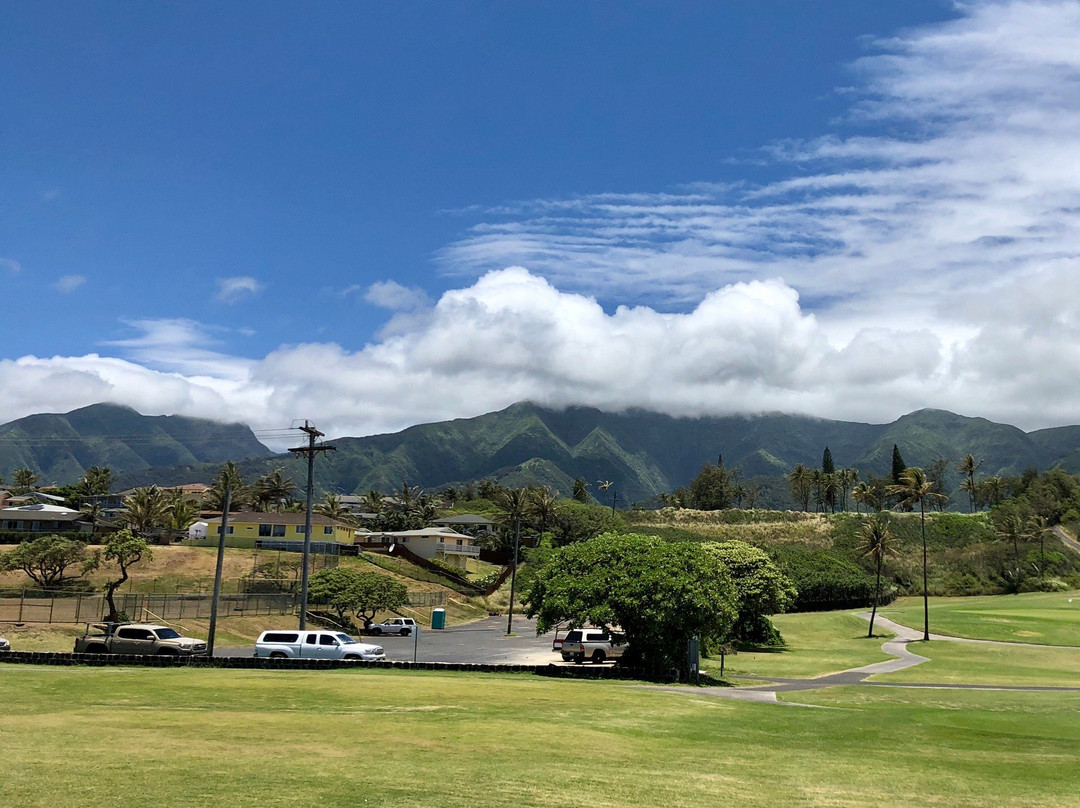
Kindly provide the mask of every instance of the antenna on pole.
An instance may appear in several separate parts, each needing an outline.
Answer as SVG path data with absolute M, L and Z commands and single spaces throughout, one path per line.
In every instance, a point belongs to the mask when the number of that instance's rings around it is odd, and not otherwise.
M 301 631 L 306 629 L 312 520 L 312 506 L 314 487 L 314 457 L 317 452 L 334 451 L 336 447 L 323 444 L 316 446 L 316 439 L 325 435 L 305 419 L 304 426 L 296 428 L 308 435 L 308 446 L 289 448 L 288 451 L 306 457 L 308 467 L 306 493 L 305 530 L 303 549 L 303 560 L 299 625 Z

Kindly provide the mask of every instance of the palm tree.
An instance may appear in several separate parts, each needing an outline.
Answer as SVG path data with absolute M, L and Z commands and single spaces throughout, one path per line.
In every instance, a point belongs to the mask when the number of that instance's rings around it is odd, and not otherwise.
M 971 453 L 965 455 L 957 465 L 960 472 L 965 475 L 965 480 L 961 487 L 969 494 L 969 502 L 970 512 L 974 513 L 978 500 L 978 490 L 975 483 L 974 476 L 977 469 L 981 466 L 983 461 L 977 461 Z
M 84 503 L 80 505 L 80 512 L 87 516 L 91 522 L 91 537 L 96 531 L 96 525 L 101 521 L 104 514 L 104 508 L 100 503 L 94 502 L 89 503 Z
M 888 486 L 887 492 L 899 498 L 898 507 L 912 509 L 915 504 L 919 504 L 922 542 L 923 568 L 924 629 L 924 641 L 929 641 L 927 550 L 925 523 L 926 503 L 944 500 L 945 496 L 934 491 L 932 483 L 921 468 L 909 467 L 899 474 L 899 483 Z
M 858 482 L 852 489 L 852 498 L 856 503 L 857 513 L 860 505 L 866 506 L 868 513 L 871 509 L 878 510 L 879 504 L 872 487 L 866 482 Z
M 880 601 L 881 587 L 881 576 L 883 564 L 888 557 L 897 555 L 896 541 L 891 531 L 888 515 L 880 512 L 866 520 L 859 533 L 860 541 L 858 548 L 860 557 L 869 557 L 874 561 L 876 575 L 874 604 L 871 616 L 868 638 L 873 638 L 873 627 Z
M 362 496 L 361 501 L 362 507 L 368 512 L 378 515 L 382 512 L 385 498 L 383 494 L 375 490 L 371 490 Z
M 340 522 L 352 522 L 352 514 L 342 503 L 339 495 L 328 491 L 324 496 L 324 500 L 313 507 L 315 512 Z
M 103 495 L 108 494 L 113 482 L 113 477 L 110 467 L 94 466 L 88 467 L 78 485 L 79 491 L 82 495 Z
M 160 533 L 160 529 L 168 523 L 168 500 L 165 493 L 156 486 L 136 488 L 125 500 L 124 506 L 120 513 L 120 520 L 128 526 L 135 535 L 144 538 Z
M 842 468 L 837 472 L 841 495 L 841 510 L 847 511 L 847 502 L 848 492 L 855 484 L 859 482 L 859 473 L 857 469 L 850 467 Z
M 789 481 L 793 497 L 796 503 L 801 505 L 801 510 L 805 511 L 809 511 L 809 500 L 812 489 L 812 478 L 810 470 L 802 463 L 797 463 L 789 474 Z
M 558 498 L 558 492 L 553 492 L 549 487 L 533 488 L 529 493 L 529 501 L 527 505 L 527 511 L 539 521 L 539 531 L 541 535 L 546 532 L 548 524 L 552 522 L 556 516 L 556 502 Z
M 239 471 L 232 461 L 228 461 L 219 471 L 206 495 L 206 504 L 211 509 L 223 510 L 226 491 L 231 492 L 230 505 L 230 511 L 240 511 L 250 502 L 251 496 L 249 487 L 245 484 Z
M 14 494 L 24 494 L 34 489 L 40 478 L 28 468 L 20 468 L 15 471 L 13 477 Z
M 285 475 L 283 468 L 278 468 L 258 478 L 253 487 L 253 499 L 258 509 L 266 511 L 280 511 L 283 505 L 293 498 L 293 494 L 297 488 L 293 480 Z
M 993 507 L 1002 503 L 1006 498 L 1006 485 L 1003 479 L 995 475 L 985 479 L 978 489 L 982 494 L 982 499 L 989 507 Z
M 1042 517 L 1034 515 L 1027 506 L 1011 502 L 992 511 L 991 517 L 995 532 L 1000 539 L 1011 542 L 1014 553 L 1014 569 L 1013 574 L 1014 594 L 1019 594 L 1022 576 L 1022 568 L 1020 554 L 1020 543 L 1040 538 L 1040 556 L 1042 556 L 1042 535 L 1046 529 L 1045 521 Z
M 165 507 L 166 525 L 176 538 L 182 538 L 184 532 L 199 517 L 200 511 L 199 505 L 196 501 L 185 496 L 182 491 L 175 491 L 168 497 Z

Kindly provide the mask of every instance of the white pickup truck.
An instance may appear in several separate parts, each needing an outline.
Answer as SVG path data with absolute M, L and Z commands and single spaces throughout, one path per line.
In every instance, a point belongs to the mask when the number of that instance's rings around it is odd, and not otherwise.
M 612 634 L 605 629 L 581 628 L 568 631 L 561 643 L 561 654 L 563 661 L 572 662 L 579 664 L 587 660 L 598 664 L 621 657 L 626 647 L 625 639 L 622 635 Z
M 255 644 L 255 656 L 265 658 L 321 659 L 342 660 L 383 661 L 387 658 L 382 647 L 361 642 L 342 632 L 321 630 L 292 631 L 288 630 L 271 630 L 262 632 Z

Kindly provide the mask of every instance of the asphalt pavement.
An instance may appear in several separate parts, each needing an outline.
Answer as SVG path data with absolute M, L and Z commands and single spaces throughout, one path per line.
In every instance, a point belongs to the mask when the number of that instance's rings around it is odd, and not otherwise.
M 390 661 L 411 661 L 426 662 L 442 662 L 488 664 L 525 664 L 529 665 L 562 664 L 561 656 L 552 650 L 553 633 L 537 637 L 534 621 L 518 615 L 514 619 L 512 636 L 506 636 L 507 616 L 496 616 L 459 626 L 438 630 L 423 628 L 417 638 L 383 635 L 378 637 L 364 636 L 362 640 L 383 646 Z M 254 645 L 216 649 L 215 656 L 254 656 Z

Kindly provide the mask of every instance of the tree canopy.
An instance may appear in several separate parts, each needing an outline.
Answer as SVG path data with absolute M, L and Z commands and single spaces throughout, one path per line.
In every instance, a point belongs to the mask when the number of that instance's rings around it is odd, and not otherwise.
M 309 597 L 311 602 L 327 605 L 336 612 L 341 622 L 346 622 L 348 614 L 354 614 L 362 620 L 365 628 L 370 625 L 378 611 L 397 610 L 408 603 L 408 592 L 405 585 L 388 575 L 372 571 L 363 571 L 342 567 L 318 571 L 310 580 Z
M 781 642 L 780 636 L 769 620 L 768 616 L 786 611 L 794 602 L 797 595 L 795 587 L 764 550 L 740 541 L 702 543 L 702 547 L 721 561 L 727 570 L 735 587 L 738 603 L 737 617 L 728 635 L 716 639 L 765 644 L 775 644 Z
M 62 585 L 65 581 L 74 579 L 81 576 L 85 570 L 80 570 L 79 575 L 68 575 L 67 570 L 74 565 L 86 563 L 88 557 L 86 546 L 83 542 L 58 535 L 49 535 L 24 541 L 8 552 L 0 556 L 0 571 L 22 570 L 36 583 L 43 588 L 50 588 Z
M 716 555 L 693 543 L 672 543 L 655 537 L 633 534 L 607 533 L 588 541 L 572 544 L 554 551 L 534 578 L 526 599 L 527 614 L 537 617 L 537 630 L 542 634 L 563 621 L 575 626 L 618 628 L 625 634 L 629 645 L 621 663 L 659 672 L 686 666 L 687 643 L 691 637 L 726 637 L 738 614 L 738 596 L 725 566 Z

